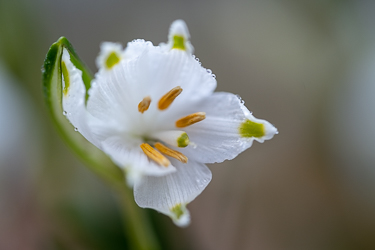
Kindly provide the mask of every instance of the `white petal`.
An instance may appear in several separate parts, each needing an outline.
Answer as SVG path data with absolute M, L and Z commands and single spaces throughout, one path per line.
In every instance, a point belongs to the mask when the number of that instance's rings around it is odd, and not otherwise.
M 186 147 L 189 143 L 189 138 L 187 134 L 183 131 L 179 130 L 174 130 L 172 131 L 164 131 L 156 132 L 152 134 L 151 135 L 152 138 L 160 140 L 172 146 L 179 147 Z
M 194 159 L 201 162 L 208 163 L 221 162 L 228 159 L 232 159 L 240 153 L 252 145 L 253 139 L 261 142 L 272 138 L 277 132 L 276 128 L 268 122 L 264 120 L 257 119 L 250 113 L 237 96 L 229 93 L 214 93 L 213 95 L 190 109 L 191 113 L 199 111 L 206 111 L 206 119 L 188 127 L 184 128 L 189 137 L 191 142 L 189 147 L 177 149 L 190 159 Z M 248 120 L 252 121 L 256 123 L 263 124 L 264 128 L 264 135 L 259 137 L 245 137 L 240 134 L 239 126 Z
M 167 51 L 168 51 L 172 49 L 177 49 L 185 51 L 189 54 L 193 54 L 194 50 L 194 49 L 190 42 L 190 36 L 189 31 L 186 24 L 183 20 L 176 20 L 171 24 L 168 37 L 168 43 L 166 44 L 161 44 L 160 46 Z
M 141 43 L 136 46 L 143 46 L 141 55 L 130 60 L 123 60 L 118 67 L 114 67 L 112 71 L 104 73 L 100 72 L 96 75 L 89 93 L 90 96 L 88 101 L 87 108 L 92 115 L 106 123 L 117 124 L 116 126 L 123 128 L 130 133 L 137 134 L 143 134 L 150 133 L 164 129 L 169 125 L 173 130 L 174 126 L 173 120 L 169 117 L 179 112 L 181 108 L 185 107 L 187 102 L 200 100 L 210 95 L 216 87 L 216 80 L 190 56 L 182 51 L 173 50 L 167 53 L 162 51 L 158 48 Z M 157 103 L 163 95 L 176 86 L 181 86 L 184 90 L 174 101 L 168 109 L 168 112 L 157 110 Z M 150 96 L 152 101 L 148 110 L 142 114 L 138 110 L 138 104 L 145 96 Z
M 174 159 L 171 159 L 172 164 L 176 167 L 177 171 L 171 174 L 161 177 L 145 177 L 141 183 L 136 182 L 134 188 L 135 202 L 141 207 L 154 209 L 171 217 L 177 225 L 184 226 L 189 223 L 189 216 L 188 212 L 185 208 L 186 205 L 197 197 L 205 188 L 211 180 L 212 177 L 211 172 L 204 164 L 193 161 L 189 161 L 189 163 L 184 164 Z M 177 207 L 178 209 L 177 214 L 175 208 Z
M 123 52 L 122 49 L 122 45 L 118 43 L 107 42 L 103 42 L 100 47 L 100 52 L 96 60 L 96 64 L 99 70 L 102 71 L 108 71 L 112 69 L 117 64 L 121 61 Z
M 88 115 L 85 105 L 85 101 L 86 89 L 84 83 L 82 79 L 82 72 L 74 66 L 70 59 L 70 55 L 68 51 L 64 48 L 62 58 L 62 66 L 63 92 L 63 107 L 64 113 L 69 121 L 76 128 L 72 128 L 79 132 L 88 140 L 95 145 L 98 145 L 98 142 L 93 138 L 90 130 L 87 123 Z M 70 78 L 65 80 L 65 77 Z
M 247 119 L 256 123 L 263 124 L 264 126 L 264 136 L 260 137 L 253 137 L 253 139 L 261 143 L 262 143 L 266 140 L 268 140 L 272 139 L 274 135 L 278 134 L 278 132 L 277 128 L 267 121 L 262 119 L 255 118 L 249 110 L 243 105 L 241 107 Z
M 102 150 L 112 159 L 115 164 L 124 169 L 127 174 L 127 179 L 130 186 L 135 182 L 139 181 L 142 177 L 146 175 L 157 176 L 161 176 L 169 174 L 176 171 L 176 168 L 172 165 L 165 167 L 159 165 L 154 162 L 147 157 L 143 152 L 139 146 L 140 142 L 138 140 L 127 137 L 114 136 L 105 140 L 101 146 Z
M 137 39 L 128 43 L 126 48 L 124 52 L 124 59 L 126 60 L 130 60 L 140 56 L 146 50 L 153 46 L 152 42 L 143 40 L 144 39 Z

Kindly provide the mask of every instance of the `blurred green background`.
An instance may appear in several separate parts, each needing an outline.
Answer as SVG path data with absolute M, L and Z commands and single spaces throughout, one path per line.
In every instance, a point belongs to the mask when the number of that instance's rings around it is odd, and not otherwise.
M 61 36 L 66 36 L 92 71 L 96 72 L 95 61 L 101 41 L 120 42 L 124 45 L 135 38 L 143 38 L 157 44 L 166 41 L 170 23 L 176 19 L 184 19 L 189 27 L 195 51 L 204 67 L 212 69 L 217 76 L 218 90 L 232 92 L 241 96 L 255 116 L 272 122 L 281 132 L 274 139 L 263 144 L 256 143 L 234 160 L 211 165 L 213 180 L 206 190 L 189 206 L 192 216 L 192 224 L 186 229 L 177 228 L 168 218 L 153 211 L 149 213 L 163 249 L 253 249 L 257 250 L 280 249 L 375 249 L 375 5 L 375 1 L 367 0 L 309 0 L 156 1 L 18 0 L 0 0 L 0 249 L 43 249 L 128 249 L 128 239 L 124 236 L 121 216 L 115 195 L 98 177 L 86 169 L 58 135 L 52 124 L 43 100 L 41 78 L 41 67 L 49 46 Z

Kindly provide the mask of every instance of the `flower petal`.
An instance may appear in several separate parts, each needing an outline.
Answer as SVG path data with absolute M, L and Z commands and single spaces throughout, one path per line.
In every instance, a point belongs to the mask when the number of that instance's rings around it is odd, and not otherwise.
M 134 188 L 135 202 L 141 207 L 154 209 L 171 217 L 176 224 L 180 226 L 187 226 L 190 221 L 188 212 L 185 206 L 199 195 L 205 188 L 211 180 L 212 176 L 211 171 L 202 163 L 191 161 L 187 164 L 184 164 L 174 159 L 170 159 L 173 165 L 176 167 L 177 171 L 166 176 L 158 177 L 149 176 L 144 178 L 141 182 L 136 182 Z
M 255 118 L 248 110 L 235 94 L 221 92 L 223 93 L 214 93 L 212 96 L 190 108 L 189 112 L 203 111 L 206 112 L 206 119 L 200 122 L 185 128 L 184 129 L 189 136 L 191 142 L 188 147 L 179 149 L 180 152 L 189 157 L 189 159 L 194 159 L 200 162 L 208 163 L 221 162 L 228 159 L 232 159 L 240 153 L 251 146 L 253 141 L 263 142 L 271 138 L 277 133 L 277 129 L 267 121 Z
M 140 181 L 141 178 L 146 175 L 155 176 L 161 176 L 166 175 L 172 173 L 176 171 L 176 169 L 172 164 L 167 167 L 161 166 L 157 164 L 151 160 L 144 154 L 139 145 L 139 141 L 131 138 L 122 137 L 118 136 L 114 136 L 107 139 L 102 143 L 101 147 L 104 152 L 112 159 L 115 164 L 124 169 L 127 175 L 127 180 L 129 185 L 132 186 L 135 182 Z
M 148 41 L 143 40 L 145 39 L 136 39 L 128 43 L 127 46 L 124 51 L 124 56 L 122 57 L 126 60 L 130 60 L 138 57 L 146 50 L 153 46 L 152 42 Z
M 124 129 L 130 133 L 137 134 L 151 133 L 165 128 L 166 124 L 170 124 L 172 130 L 174 123 L 169 117 L 183 108 L 189 102 L 203 99 L 210 95 L 216 87 L 216 80 L 196 61 L 184 51 L 174 50 L 168 52 L 164 52 L 159 48 L 148 45 L 147 42 L 139 42 L 131 50 L 140 47 L 141 54 L 128 60 L 122 60 L 119 67 L 114 67 L 110 72 L 101 72 L 97 73 L 90 89 L 87 107 L 90 114 L 102 121 L 113 124 Z M 183 88 L 183 92 L 177 97 L 166 111 L 161 111 L 157 108 L 157 104 L 161 97 L 176 86 Z M 144 98 L 149 96 L 151 100 L 148 110 L 143 113 L 139 112 L 138 105 Z
M 73 126 L 75 130 L 80 132 L 86 139 L 98 147 L 98 142 L 92 135 L 87 122 L 88 116 L 89 115 L 86 110 L 85 103 L 86 88 L 82 79 L 82 72 L 74 66 L 70 59 L 70 55 L 68 51 L 64 48 L 62 57 L 61 62 L 63 85 L 63 98 L 62 102 L 63 106 L 64 114 Z
M 194 50 L 194 49 L 190 42 L 190 36 L 189 31 L 186 24 L 183 20 L 176 20 L 171 24 L 168 37 L 168 43 L 166 44 L 163 43 L 159 45 L 165 50 L 168 51 L 172 49 L 175 49 L 185 51 L 189 54 L 193 54 Z
M 122 45 L 118 43 L 107 42 L 103 42 L 100 47 L 100 52 L 96 60 L 96 64 L 99 70 L 103 70 L 108 71 L 112 69 L 117 64 L 121 61 L 123 52 L 122 49 Z

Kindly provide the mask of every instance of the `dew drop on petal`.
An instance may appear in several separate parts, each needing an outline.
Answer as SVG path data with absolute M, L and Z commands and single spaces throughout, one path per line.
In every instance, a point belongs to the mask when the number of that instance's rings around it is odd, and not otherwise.
M 212 74 L 212 70 L 210 69 L 206 69 L 207 73 Z
M 74 129 L 77 133 L 78 129 L 76 126 Z
M 195 57 L 195 59 L 198 63 L 200 61 L 198 57 Z
M 67 115 L 67 111 L 63 111 L 63 115 L 66 116 Z
M 215 79 L 216 79 L 216 75 L 214 74 L 210 75 Z
M 241 103 L 242 104 L 246 103 L 245 102 L 238 94 L 236 95 L 239 100 Z

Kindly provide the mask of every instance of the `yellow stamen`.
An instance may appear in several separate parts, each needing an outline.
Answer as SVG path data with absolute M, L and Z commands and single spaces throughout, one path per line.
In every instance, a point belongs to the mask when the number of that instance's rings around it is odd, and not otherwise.
M 142 113 L 143 113 L 148 110 L 149 106 L 150 106 L 151 100 L 150 96 L 148 96 L 144 98 L 143 99 L 139 104 L 138 107 L 138 111 Z
M 142 143 L 140 146 L 143 151 L 146 155 L 157 163 L 162 166 L 167 167 L 170 165 L 170 161 L 164 156 L 153 148 L 148 144 L 146 143 Z
M 168 108 L 179 94 L 180 95 L 181 91 L 182 93 L 182 88 L 178 86 L 172 89 L 161 98 L 158 103 L 158 107 L 160 110 L 164 110 Z
M 177 120 L 175 124 L 177 126 L 175 127 L 181 128 L 186 127 L 201 121 L 205 119 L 206 117 L 206 113 L 204 112 L 196 112 L 198 113 L 194 113 L 179 119 L 180 120 Z
M 187 163 L 188 159 L 186 156 L 179 152 L 171 149 L 162 144 L 158 142 L 154 145 L 157 150 L 161 152 L 161 153 L 174 158 L 182 162 L 183 163 Z

